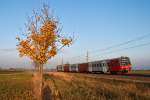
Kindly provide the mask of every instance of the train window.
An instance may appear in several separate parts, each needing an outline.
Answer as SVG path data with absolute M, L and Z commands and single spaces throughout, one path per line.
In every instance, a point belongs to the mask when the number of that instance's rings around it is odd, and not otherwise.
M 126 66 L 131 64 L 129 58 L 122 58 L 121 61 L 121 65 Z
M 92 64 L 92 67 L 94 67 L 94 64 Z
M 105 63 L 102 64 L 105 66 Z
M 101 62 L 101 67 L 103 67 L 102 63 Z
M 100 68 L 101 67 L 101 63 L 99 63 Z
M 97 64 L 97 67 L 99 67 L 99 64 Z
M 102 64 L 105 66 L 105 63 Z
M 93 64 L 93 67 L 95 67 L 95 64 Z

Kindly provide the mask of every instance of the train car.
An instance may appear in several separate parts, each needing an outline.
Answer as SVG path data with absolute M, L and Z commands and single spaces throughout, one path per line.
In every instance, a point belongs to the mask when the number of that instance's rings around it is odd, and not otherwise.
M 109 72 L 113 74 L 118 73 L 128 73 L 131 69 L 131 63 L 129 57 L 122 57 L 124 56 L 116 58 L 103 60 L 88 62 L 90 63 L 71 64 L 66 64 L 62 66 L 60 65 L 57 66 L 57 71 L 72 72 L 100 72 L 104 73 Z
M 70 72 L 78 72 L 78 64 L 70 64 L 69 69 Z
M 110 59 L 108 60 L 109 72 L 113 74 L 116 73 L 120 72 L 123 73 L 129 73 L 127 72 L 131 70 L 131 65 L 129 57 L 120 57 L 118 58 Z
M 57 67 L 57 71 L 60 72 L 64 71 L 63 66 L 62 65 L 58 65 Z
M 98 61 L 90 62 L 89 63 L 88 71 L 91 72 L 100 72 L 104 73 L 108 72 L 108 69 L 107 60 L 102 60 Z
M 78 65 L 78 72 L 88 72 L 88 70 L 89 64 L 87 63 L 81 63 L 79 64 Z
M 69 72 L 69 64 L 64 64 L 63 66 L 64 72 Z

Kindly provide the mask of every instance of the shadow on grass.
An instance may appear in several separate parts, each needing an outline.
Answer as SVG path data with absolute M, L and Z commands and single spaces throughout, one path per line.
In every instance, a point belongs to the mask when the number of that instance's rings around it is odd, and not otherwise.
M 120 73 L 116 73 L 112 74 L 108 73 L 94 72 L 90 73 L 86 73 L 89 74 L 93 74 L 97 75 L 95 74 L 108 75 L 112 75 L 125 76 L 138 77 L 150 77 L 150 74 L 145 74 L 131 73 L 124 74 Z
M 122 76 L 128 76 L 141 77 L 150 77 L 150 75 L 142 74 L 122 74 Z
M 42 91 L 43 95 L 42 93 L 42 100 L 52 100 L 52 94 L 51 89 L 47 86 L 45 86 Z

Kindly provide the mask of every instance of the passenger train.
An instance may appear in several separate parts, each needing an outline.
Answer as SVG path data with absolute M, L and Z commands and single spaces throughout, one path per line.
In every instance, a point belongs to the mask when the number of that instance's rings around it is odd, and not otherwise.
M 121 73 L 128 73 L 131 69 L 131 63 L 129 57 L 125 57 L 124 56 L 120 57 L 111 59 L 100 60 L 98 61 L 94 61 L 86 63 L 70 64 L 58 65 L 57 67 L 57 71 L 62 72 L 60 71 L 65 72 L 81 72 L 79 73 L 88 72 L 92 73 L 95 72 L 107 73 L 108 72 L 112 74 Z

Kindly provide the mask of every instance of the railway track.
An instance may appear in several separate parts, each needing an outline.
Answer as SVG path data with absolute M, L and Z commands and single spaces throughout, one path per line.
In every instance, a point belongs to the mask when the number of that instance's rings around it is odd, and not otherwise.
M 94 78 L 98 79 L 96 78 L 103 79 L 115 80 L 118 81 L 116 80 L 120 81 L 124 81 L 135 82 L 146 83 L 150 83 L 150 75 L 144 75 L 130 74 L 123 74 L 119 75 L 118 73 L 118 75 L 104 74 L 98 74 L 84 73 L 68 73 L 71 74 L 76 74 L 78 76 L 82 76 L 86 78 L 86 77 L 90 78 Z

